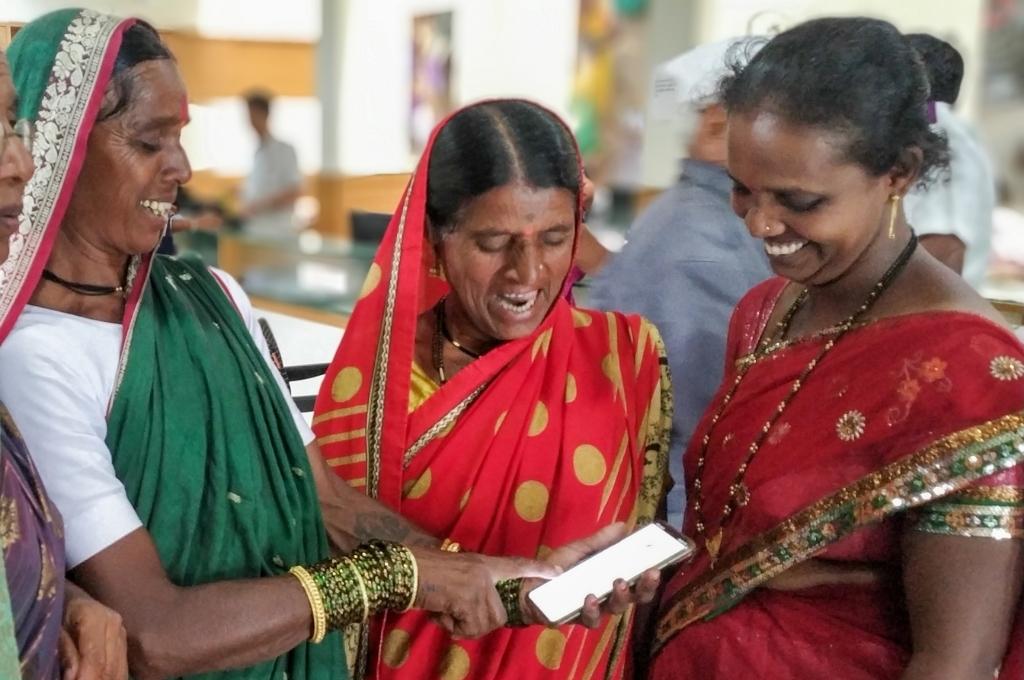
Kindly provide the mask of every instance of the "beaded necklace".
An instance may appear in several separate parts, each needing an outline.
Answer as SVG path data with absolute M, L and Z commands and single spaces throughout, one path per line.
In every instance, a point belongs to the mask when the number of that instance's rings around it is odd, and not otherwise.
M 750 367 L 755 361 L 742 363 L 734 381 L 711 420 L 708 430 L 702 440 L 693 486 L 693 508 L 697 533 L 707 549 L 713 566 L 718 558 L 727 522 L 737 508 L 746 506 L 750 499 L 750 492 L 744 481 L 747 470 L 760 449 L 766 437 L 804 384 L 809 375 L 836 344 L 871 308 L 904 268 L 916 249 L 918 239 L 912 232 L 910 240 L 872 289 L 857 310 L 837 326 L 835 333 L 803 370 L 791 386 L 787 395 L 778 405 L 756 436 L 729 487 L 729 495 L 724 505 L 718 529 L 710 537 L 706 527 L 703 504 L 703 474 L 712 433 Z M 772 334 L 760 343 L 754 354 L 758 358 L 765 357 L 777 349 L 785 337 L 795 315 L 808 299 L 808 291 L 805 287 L 800 293 L 775 327 Z

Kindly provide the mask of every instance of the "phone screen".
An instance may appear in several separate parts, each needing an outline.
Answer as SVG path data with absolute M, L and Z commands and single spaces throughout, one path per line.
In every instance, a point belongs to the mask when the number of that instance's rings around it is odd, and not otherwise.
M 587 595 L 592 594 L 602 599 L 609 594 L 615 581 L 621 578 L 631 583 L 647 570 L 654 568 L 661 568 L 691 555 L 694 551 L 693 544 L 686 539 L 671 533 L 657 524 L 649 524 L 613 545 L 588 558 L 559 576 L 531 591 L 528 596 L 550 623 L 559 624 L 571 619 L 579 612 Z

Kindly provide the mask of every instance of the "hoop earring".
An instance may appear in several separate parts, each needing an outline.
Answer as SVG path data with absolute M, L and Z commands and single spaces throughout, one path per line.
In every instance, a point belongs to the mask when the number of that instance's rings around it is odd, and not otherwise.
M 429 273 L 432 277 L 441 279 L 442 280 L 446 280 L 445 274 L 443 266 L 440 262 L 437 262 L 430 267 Z
M 890 215 L 888 231 L 888 237 L 890 240 L 895 239 L 895 227 L 899 204 L 901 199 L 901 196 L 897 194 L 892 194 L 889 199 L 890 205 Z

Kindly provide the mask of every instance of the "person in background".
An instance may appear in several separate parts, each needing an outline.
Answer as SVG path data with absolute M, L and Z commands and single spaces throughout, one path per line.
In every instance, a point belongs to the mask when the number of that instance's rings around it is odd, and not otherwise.
M 938 259 L 960 274 L 977 290 L 982 284 L 987 270 L 991 246 L 993 212 L 996 201 L 995 176 L 989 156 L 969 123 L 954 112 L 953 107 L 958 98 L 964 72 L 964 63 L 961 55 L 951 44 L 929 34 L 908 34 L 906 39 L 923 61 L 932 91 L 928 105 L 935 130 L 947 137 L 950 154 L 949 180 L 911 191 L 905 198 L 907 219 L 919 235 L 921 244 Z
M 721 379 L 728 322 L 733 307 L 745 292 L 771 275 L 762 245 L 750 238 L 743 223 L 731 209 L 729 193 L 732 183 L 726 171 L 726 116 L 717 94 L 718 81 L 727 73 L 727 60 L 749 58 L 759 44 L 755 39 L 734 39 L 695 48 L 660 67 L 674 79 L 682 114 L 697 118 L 684 147 L 686 156 L 678 182 L 657 198 L 638 218 L 629 231 L 626 246 L 590 279 L 589 304 L 595 308 L 641 313 L 662 331 L 673 377 L 676 408 L 672 426 L 672 442 L 684 447 Z M 681 527 L 685 496 L 681 456 L 670 458 L 671 472 L 676 483 L 666 500 L 670 525 Z
M 251 170 L 242 187 L 239 214 L 245 233 L 256 236 L 272 237 L 291 234 L 294 229 L 294 204 L 301 194 L 302 179 L 295 150 L 291 145 L 274 137 L 270 132 L 269 121 L 271 111 L 272 97 L 264 92 L 251 92 L 245 96 L 250 123 L 258 138 L 258 145 Z
M 127 679 L 127 647 L 125 631 L 118 614 L 96 602 L 82 590 L 65 579 L 65 558 L 63 524 L 60 513 L 50 500 L 19 431 L 5 407 L 0 403 L 0 606 L 0 677 L 10 680 L 20 676 L 27 680 L 115 680 Z M 33 172 L 31 151 L 34 129 L 28 121 L 17 118 L 17 99 L 5 53 L 0 50 L 0 266 L 8 259 L 11 238 L 22 240 L 19 217 L 23 209 L 23 191 Z

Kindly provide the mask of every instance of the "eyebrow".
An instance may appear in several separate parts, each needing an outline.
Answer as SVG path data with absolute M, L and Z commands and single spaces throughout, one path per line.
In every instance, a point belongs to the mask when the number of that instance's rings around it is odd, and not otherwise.
M 517 233 L 510 231 L 502 230 L 494 228 L 487 228 L 471 232 L 472 236 L 477 237 L 506 236 L 513 236 Z M 563 224 L 559 224 L 539 230 L 542 233 L 554 231 L 566 231 L 573 230 L 574 226 Z
M 819 196 L 823 196 L 822 192 L 819 192 L 803 188 L 793 187 L 777 187 L 773 188 L 767 188 L 766 191 L 778 195 L 788 195 L 801 194 Z M 729 173 L 727 173 L 729 177 L 735 184 L 745 187 L 748 186 Z
M 187 118 L 183 121 L 178 115 L 165 116 L 153 119 L 140 126 L 135 129 L 136 133 L 146 132 L 157 129 L 167 127 L 180 125 L 187 125 L 191 119 Z

